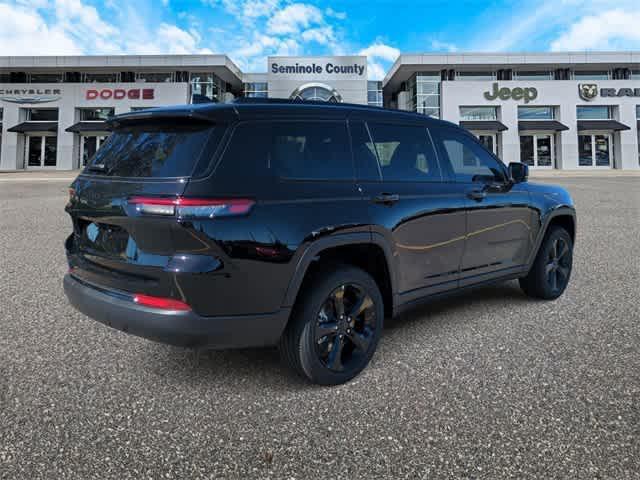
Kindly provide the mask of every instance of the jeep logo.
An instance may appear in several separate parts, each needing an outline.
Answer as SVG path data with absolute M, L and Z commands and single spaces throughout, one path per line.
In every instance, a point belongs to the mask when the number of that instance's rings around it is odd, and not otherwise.
M 519 87 L 510 88 L 506 87 L 499 88 L 498 83 L 493 83 L 491 91 L 484 92 L 485 99 L 492 101 L 497 99 L 504 100 L 524 100 L 524 103 L 528 103 L 531 101 L 536 99 L 538 95 L 537 89 L 532 87 L 523 88 Z
M 579 92 L 579 96 L 584 100 L 589 101 L 593 99 L 597 96 L 598 92 L 598 88 L 596 84 L 579 84 L 578 86 Z

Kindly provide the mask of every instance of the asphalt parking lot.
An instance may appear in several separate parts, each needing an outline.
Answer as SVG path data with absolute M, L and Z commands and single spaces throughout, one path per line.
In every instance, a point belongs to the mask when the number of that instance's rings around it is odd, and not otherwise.
M 565 295 L 553 303 L 531 301 L 520 292 L 516 282 L 480 289 L 468 296 L 440 301 L 389 322 L 373 363 L 354 382 L 335 388 L 314 387 L 298 379 L 280 364 L 276 349 L 217 352 L 196 357 L 192 352 L 153 343 L 112 330 L 79 314 L 67 305 L 60 282 L 66 270 L 63 243 L 71 224 L 62 210 L 67 196 L 65 182 L 1 183 L 0 197 L 0 479 L 171 478 L 603 478 L 622 479 L 640 477 L 640 177 L 558 178 L 572 193 L 578 206 L 579 223 L 572 281 Z

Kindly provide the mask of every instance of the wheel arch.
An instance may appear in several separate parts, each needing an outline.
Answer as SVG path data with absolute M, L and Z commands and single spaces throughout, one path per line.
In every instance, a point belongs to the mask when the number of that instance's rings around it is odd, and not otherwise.
M 397 283 L 395 279 L 396 272 L 391 262 L 392 256 L 391 250 L 381 235 L 361 232 L 363 233 L 340 234 L 318 240 L 309 245 L 301 256 L 287 290 L 283 304 L 284 307 L 292 307 L 295 303 L 307 280 L 324 265 L 331 263 L 342 263 L 352 265 L 364 270 L 373 277 L 381 291 L 384 300 L 385 316 L 393 316 L 395 296 L 395 287 Z
M 542 244 L 542 242 L 550 228 L 554 226 L 560 226 L 566 229 L 571 237 L 573 243 L 575 244 L 576 232 L 577 226 L 575 209 L 570 206 L 560 206 L 547 214 L 544 219 L 534 244 L 535 245 L 530 254 L 528 261 L 528 267 L 530 268 L 535 260 L 535 259 Z

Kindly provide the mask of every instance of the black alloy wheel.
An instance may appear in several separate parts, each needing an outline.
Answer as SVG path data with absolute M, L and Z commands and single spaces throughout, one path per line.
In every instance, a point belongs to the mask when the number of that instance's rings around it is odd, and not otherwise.
M 559 237 L 552 240 L 545 271 L 550 290 L 555 293 L 563 291 L 565 289 L 569 279 L 569 274 L 571 269 L 571 265 L 569 257 L 569 246 L 563 238 Z
M 354 363 L 358 363 L 363 355 L 365 356 L 374 337 L 376 317 L 373 301 L 363 288 L 354 284 L 346 284 L 340 286 L 329 295 L 319 312 L 315 328 L 315 336 L 317 344 L 316 351 L 319 359 L 324 366 L 333 371 L 340 372 L 351 368 Z
M 550 300 L 558 298 L 565 290 L 569 282 L 572 270 L 573 252 L 573 244 L 571 236 L 563 227 L 553 226 L 547 233 L 539 249 L 535 260 L 528 274 L 519 280 L 521 287 L 526 294 L 532 297 Z
M 280 351 L 286 363 L 300 374 L 315 383 L 325 385 L 334 385 L 344 383 L 356 376 L 367 366 L 375 351 L 383 328 L 384 308 L 382 296 L 374 279 L 365 271 L 349 265 L 332 264 L 325 266 L 307 282 L 293 310 L 292 315 L 279 343 Z

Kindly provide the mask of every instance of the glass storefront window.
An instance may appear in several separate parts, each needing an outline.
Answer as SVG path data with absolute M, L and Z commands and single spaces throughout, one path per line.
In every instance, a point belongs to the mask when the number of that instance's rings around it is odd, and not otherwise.
M 58 109 L 46 109 L 35 108 L 27 110 L 27 121 L 58 121 Z
M 37 168 L 46 167 L 55 167 L 57 158 L 57 137 L 49 135 L 45 136 L 35 135 L 27 137 L 27 149 L 26 153 L 27 167 L 33 167 Z
M 250 98 L 268 98 L 268 82 L 251 82 L 249 83 L 244 83 L 243 86 L 244 96 Z
M 498 120 L 497 107 L 489 106 L 460 106 L 460 114 L 461 120 L 473 121 L 482 120 Z
M 468 80 L 477 81 L 496 80 L 497 76 L 496 77 L 496 72 L 490 71 L 456 71 L 456 80 Z
M 632 70 L 630 74 L 630 79 L 635 80 L 640 80 L 640 70 Z
M 591 71 L 574 71 L 573 75 L 575 80 L 610 80 L 610 71 L 597 71 L 593 70 Z
M 551 134 L 538 133 L 540 134 L 520 135 L 520 161 L 532 167 L 553 167 L 555 158 L 554 143 L 554 136 Z
M 414 75 L 409 79 L 408 86 L 408 91 L 410 92 L 412 102 L 411 106 L 413 111 L 440 119 L 440 87 L 441 77 L 439 72 L 421 72 Z
M 579 166 L 588 167 L 610 167 L 612 157 L 612 137 L 608 134 L 580 134 L 578 138 Z
M 577 120 L 604 120 L 612 118 L 612 110 L 611 106 L 577 106 Z
M 81 108 L 80 111 L 80 121 L 104 121 L 115 114 L 115 108 Z
M 518 119 L 545 120 L 543 119 L 553 120 L 555 117 L 555 108 L 550 106 L 531 107 L 519 106 L 518 109 Z
M 169 83 L 174 81 L 174 72 L 140 72 L 136 74 L 136 82 L 162 83 Z
M 519 71 L 515 72 L 515 79 L 518 80 L 534 81 L 541 80 L 554 80 L 554 75 L 553 71 L 548 71 Z
M 192 103 L 215 102 L 220 102 L 222 99 L 225 92 L 225 84 L 217 76 L 210 72 L 194 72 L 190 74 L 191 98 Z
M 382 107 L 383 105 L 383 100 L 382 81 L 367 81 L 368 93 L 368 105 Z
M 59 83 L 63 81 L 63 77 L 62 73 L 33 73 L 29 75 L 29 79 L 30 83 Z
M 120 74 L 116 72 L 112 73 L 107 73 L 109 72 L 104 73 L 84 73 L 83 78 L 84 83 L 118 83 L 120 79 Z

